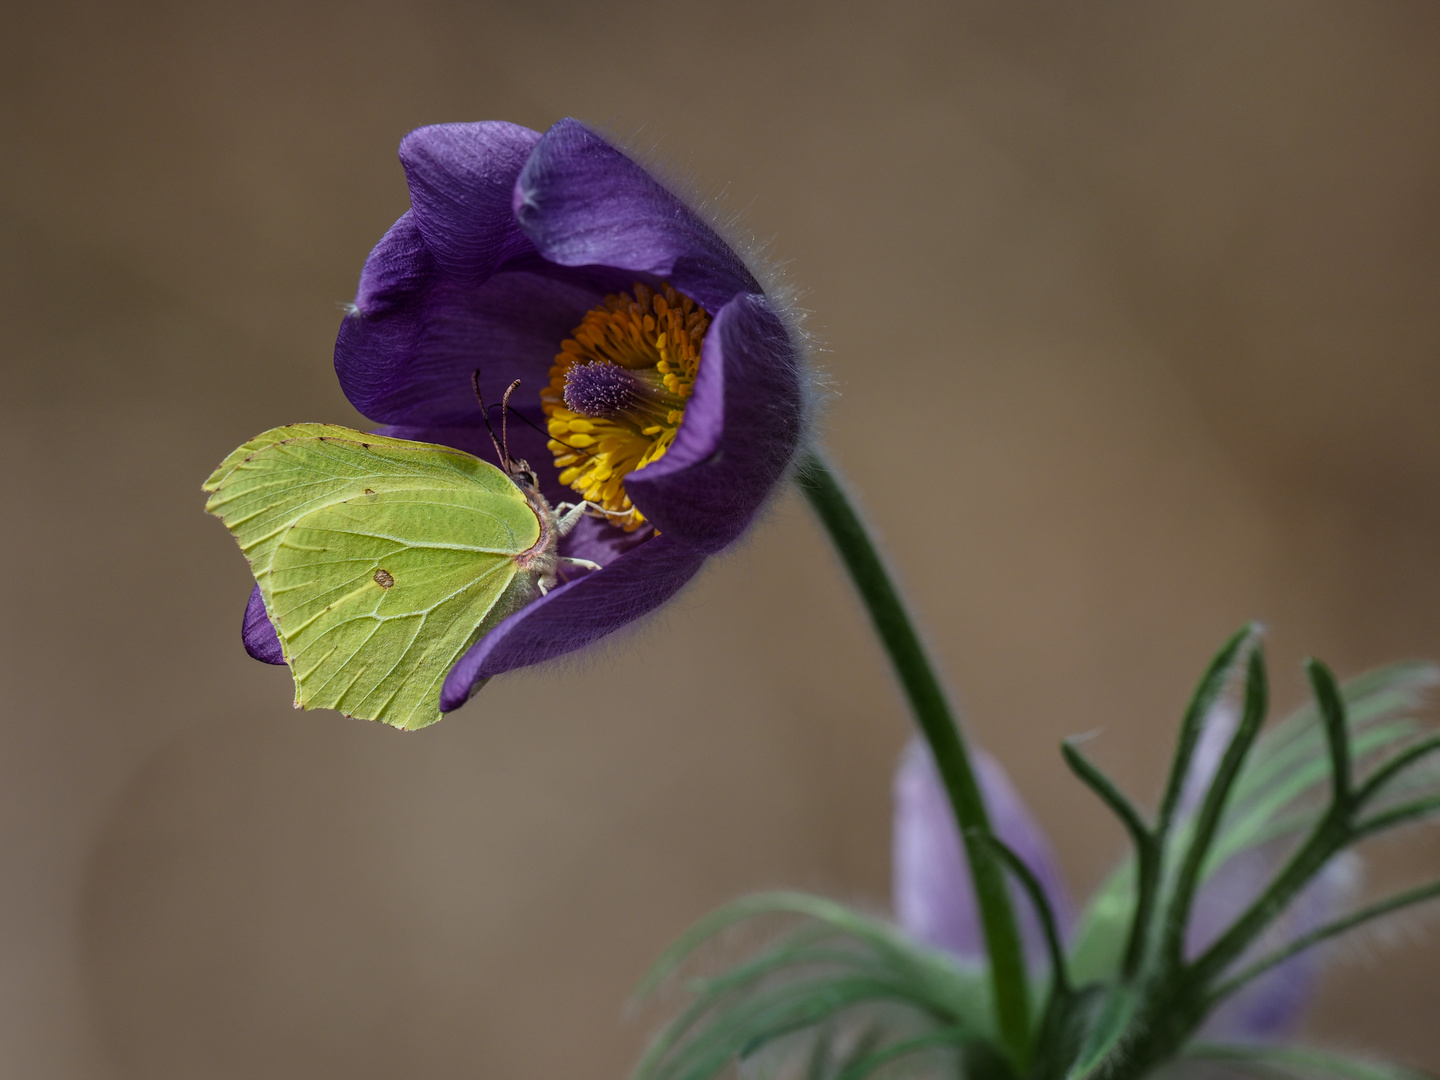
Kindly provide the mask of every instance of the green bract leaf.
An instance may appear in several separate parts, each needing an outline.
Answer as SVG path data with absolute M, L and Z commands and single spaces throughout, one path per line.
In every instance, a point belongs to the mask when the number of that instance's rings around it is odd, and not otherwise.
M 676 974 L 699 947 L 737 924 L 757 917 L 797 916 L 805 921 L 761 952 L 719 974 L 685 983 L 694 999 L 661 1033 L 636 1069 L 637 1080 L 702 1080 L 721 1075 L 740 1061 L 755 1063 L 773 1049 L 783 1062 L 801 1050 L 811 1076 L 828 1080 L 858 1069 L 862 1077 L 906 1055 L 897 1048 L 952 1047 L 950 1053 L 993 1039 L 993 1018 L 983 969 L 963 967 L 951 958 L 916 945 L 888 925 L 862 916 L 835 902 L 798 893 L 775 893 L 743 899 L 712 914 L 691 930 L 659 960 L 641 987 L 642 995 Z M 997 1051 L 985 1075 L 1012 1077 Z
M 1195 1044 L 1185 1050 L 1184 1057 L 1221 1063 L 1243 1073 L 1267 1080 L 1277 1077 L 1316 1077 L 1328 1080 L 1436 1080 L 1431 1074 L 1410 1068 L 1303 1047 L 1212 1044 Z
M 1088 1080 L 1116 1049 L 1126 1035 L 1129 1022 L 1136 1010 L 1138 1000 L 1132 987 L 1120 985 L 1113 988 L 1096 1015 L 1092 1026 L 1087 1033 L 1077 1058 L 1067 1073 L 1067 1080 Z
M 1073 932 L 1070 962 L 1071 975 L 1078 985 L 1112 980 L 1119 974 L 1126 949 L 1136 902 L 1136 859 L 1130 854 L 1105 879 L 1086 904 Z
M 535 595 L 535 578 L 516 561 L 541 541 L 541 521 L 523 492 L 497 467 L 454 449 L 378 436 L 331 425 L 304 424 L 270 430 L 233 452 L 207 481 L 207 510 L 221 519 L 246 554 L 295 681 L 297 708 L 327 708 L 413 730 L 440 719 L 439 690 L 450 667 L 490 625 Z

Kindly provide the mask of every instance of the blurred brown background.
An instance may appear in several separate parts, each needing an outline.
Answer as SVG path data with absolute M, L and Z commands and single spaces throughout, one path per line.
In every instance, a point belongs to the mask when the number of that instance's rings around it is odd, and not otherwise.
M 661 619 L 578 664 L 498 681 L 461 713 L 419 736 L 290 708 L 289 679 L 242 654 L 237 629 L 250 582 L 233 542 L 201 512 L 200 480 L 225 452 L 260 429 L 305 418 L 357 423 L 329 367 L 333 335 L 368 249 L 407 204 L 396 142 L 421 123 L 501 117 L 541 128 L 570 113 L 634 137 L 718 187 L 802 284 L 834 388 L 829 441 L 874 513 L 977 738 L 1000 755 L 1055 837 L 1077 890 L 1096 882 L 1123 838 L 1058 762 L 1061 736 L 1098 728 L 1097 754 L 1131 788 L 1152 795 L 1185 697 L 1212 649 L 1247 617 L 1268 622 L 1280 704 L 1300 701 L 1299 657 L 1315 651 L 1347 674 L 1396 656 L 1440 655 L 1440 306 L 1440 8 L 1432 3 L 601 3 L 22 4 L 9 0 L 0 23 L 0 276 L 3 742 L 0 765 L 0 1075 L 33 1078 L 622 1077 L 655 1018 L 622 1016 L 626 993 L 667 940 L 715 903 L 761 886 L 799 885 L 883 909 L 888 889 L 888 786 L 906 718 L 858 609 L 802 505 L 787 496 L 741 550 L 717 562 Z M 1440 945 L 1421 923 L 1332 970 L 1310 1028 L 1330 1042 L 1440 1068 Z M 1376 879 L 1440 867 L 1440 841 L 1428 833 L 1391 852 Z

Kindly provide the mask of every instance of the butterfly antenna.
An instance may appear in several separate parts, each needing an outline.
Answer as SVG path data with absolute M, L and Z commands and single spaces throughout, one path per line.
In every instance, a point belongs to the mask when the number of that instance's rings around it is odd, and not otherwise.
M 574 446 L 528 419 L 523 413 L 516 410 L 512 412 L 519 421 L 550 440 L 557 442 L 578 454 L 588 457 L 595 456 L 593 451 Z
M 501 405 L 502 415 L 502 438 L 507 466 L 508 467 L 510 459 L 508 451 L 508 417 L 509 413 L 508 404 L 511 395 L 520 384 L 521 380 L 515 379 L 507 388 L 503 396 Z
M 502 444 L 497 438 L 490 421 L 488 408 L 485 404 L 480 388 L 479 381 L 480 372 L 476 368 L 472 373 L 472 386 L 474 394 L 481 408 L 483 421 L 496 451 L 498 459 L 502 467 L 509 473 L 509 464 L 508 451 L 502 448 Z M 508 390 L 505 398 L 508 400 Z

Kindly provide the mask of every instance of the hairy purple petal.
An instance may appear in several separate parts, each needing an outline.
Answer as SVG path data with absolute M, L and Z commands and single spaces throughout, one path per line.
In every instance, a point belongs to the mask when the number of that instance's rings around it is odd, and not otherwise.
M 641 167 L 580 122 L 568 118 L 552 126 L 539 141 L 520 174 L 514 190 L 513 207 L 519 225 L 547 260 L 569 266 L 600 264 L 662 276 L 713 313 L 738 293 L 762 291 L 739 257 L 698 215 Z
M 1323 962 L 1324 948 L 1316 948 L 1301 954 L 1272 969 L 1219 1006 L 1203 1026 L 1204 1037 L 1223 1040 L 1268 1040 L 1291 1034 L 1316 994 L 1316 980 Z M 1192 956 L 1209 944 L 1254 901 L 1280 868 L 1284 852 L 1273 846 L 1240 852 L 1221 867 L 1203 887 L 1197 899 L 1194 919 L 1186 947 Z M 1359 861 L 1352 853 L 1330 863 L 1272 926 L 1255 948 L 1237 964 L 1238 968 L 1337 917 L 1358 892 Z
M 791 463 L 800 438 L 804 405 L 799 358 L 785 326 L 763 296 L 744 294 L 719 309 L 705 338 L 696 383 L 674 443 L 662 459 L 628 476 L 626 493 L 658 530 L 702 551 L 715 552 L 736 540 Z
M 1313 950 L 1280 965 L 1222 1004 L 1207 1021 L 1204 1030 L 1208 1038 L 1252 1040 L 1277 1038 L 1293 1030 L 1313 996 L 1323 950 Z M 1261 893 L 1281 867 L 1288 852 L 1283 843 L 1238 852 L 1212 874 L 1197 895 L 1186 944 L 1188 955 L 1195 956 L 1215 940 Z M 1333 861 L 1291 905 L 1240 966 L 1335 917 L 1354 894 L 1359 864 L 1349 856 Z M 1206 717 L 1178 807 L 1182 820 L 1198 812 L 1239 721 L 1237 702 L 1228 698 L 1218 701 Z
M 507 259 L 533 249 L 516 224 L 511 204 L 516 179 L 540 136 L 536 131 L 506 122 L 436 124 L 414 130 L 401 141 L 399 154 L 409 184 L 414 222 L 440 270 L 456 284 L 472 287 L 482 284 Z
M 255 659 L 270 664 L 281 665 L 285 663 L 283 652 L 277 633 L 266 612 L 258 583 L 252 591 L 248 600 L 242 624 L 242 641 L 248 654 Z
M 633 275 L 601 270 L 571 271 L 530 260 L 510 264 L 477 289 L 456 285 L 414 252 L 415 227 L 402 218 L 376 249 L 365 267 L 355 311 L 343 320 L 336 343 L 335 366 L 345 395 L 362 414 L 379 423 L 416 426 L 469 426 L 481 422 L 470 373 L 478 368 L 487 403 L 497 403 L 512 379 L 523 380 L 515 402 L 532 422 L 543 423 L 537 395 L 549 381 L 549 369 L 560 346 L 588 311 L 610 293 L 633 285 Z
M 654 524 L 629 534 L 590 516 L 560 543 L 560 554 L 599 563 L 603 569 L 576 576 L 490 630 L 452 669 L 442 695 L 442 709 L 456 708 L 486 677 L 573 651 L 652 610 L 684 585 L 708 556 L 737 538 L 787 469 L 798 445 L 804 412 L 798 347 L 738 255 L 699 216 L 625 155 L 575 121 L 561 121 L 542 137 L 519 126 L 496 123 L 442 125 L 416 130 L 402 142 L 401 157 L 411 189 L 412 209 L 399 219 L 367 258 L 353 308 L 336 337 L 335 365 L 346 397 L 387 435 L 456 447 L 488 460 L 496 459 L 470 384 L 476 370 L 486 402 L 495 405 L 513 379 L 522 380 L 512 404 L 510 452 L 529 461 L 552 504 L 575 496 L 561 488 L 546 445 L 545 418 L 538 399 L 561 344 L 607 295 L 668 282 L 703 305 L 714 316 L 685 420 L 665 459 L 627 478 L 627 490 Z
M 407 211 L 391 227 L 372 250 L 363 267 L 354 303 L 355 311 L 369 319 L 377 319 L 408 309 L 437 279 L 439 272 L 432 255 L 423 240 L 412 212 Z
M 568 536 L 559 542 L 559 553 L 563 556 L 593 561 L 605 568 L 622 555 L 651 540 L 655 534 L 653 528 L 645 526 L 628 533 L 611 525 L 603 518 L 588 516 L 581 520 Z
M 509 670 L 539 663 L 582 648 L 644 615 L 666 602 L 697 572 L 705 556 L 662 534 L 645 542 L 610 562 L 601 570 L 562 585 L 513 614 L 487 633 L 452 667 L 442 689 L 441 709 L 448 712 L 462 705 L 483 680 Z
M 984 955 L 984 941 L 967 862 L 946 792 L 927 746 L 916 740 L 907 748 L 896 776 L 893 867 L 894 906 L 900 926 L 919 941 L 971 961 Z M 1052 851 L 1040 828 L 997 761 L 978 749 L 973 755 L 977 778 L 991 815 L 994 833 L 1016 852 L 1038 878 L 1054 910 L 1063 934 L 1073 922 L 1073 907 Z M 1012 888 L 1028 955 L 1035 961 L 1044 956 L 1043 933 L 1028 899 Z

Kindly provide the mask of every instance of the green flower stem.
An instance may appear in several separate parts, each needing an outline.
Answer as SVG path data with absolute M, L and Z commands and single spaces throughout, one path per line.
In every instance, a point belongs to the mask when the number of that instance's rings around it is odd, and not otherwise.
M 868 610 L 939 769 L 964 842 L 987 947 L 1000 1037 L 1017 1068 L 1025 1069 L 1030 1047 L 1029 995 L 1022 946 L 1002 867 L 990 841 L 993 831 L 966 747 L 949 703 L 896 588 L 876 548 L 835 472 L 818 451 L 809 451 L 801 461 L 796 480 L 828 532 Z

